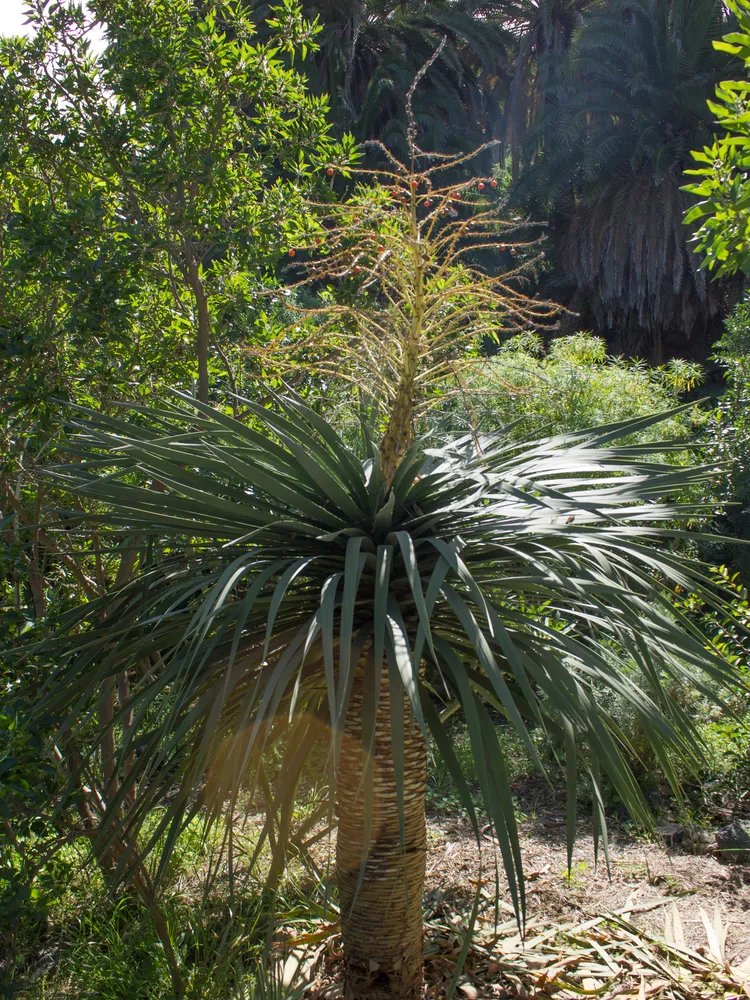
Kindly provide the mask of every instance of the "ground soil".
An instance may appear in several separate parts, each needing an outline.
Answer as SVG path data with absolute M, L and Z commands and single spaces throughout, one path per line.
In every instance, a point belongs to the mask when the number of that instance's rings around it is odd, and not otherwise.
M 632 923 L 661 936 L 664 932 L 665 918 L 674 901 L 680 914 L 687 946 L 701 950 L 707 943 L 701 907 L 712 921 L 717 900 L 723 926 L 728 926 L 727 957 L 732 962 L 750 957 L 750 865 L 726 864 L 710 853 L 695 855 L 658 837 L 655 843 L 617 826 L 610 830 L 610 870 L 600 852 L 596 864 L 591 824 L 580 820 L 571 872 L 568 876 L 564 818 L 560 807 L 553 803 L 535 809 L 533 817 L 521 822 L 524 869 L 526 874 L 529 917 L 552 921 L 580 921 L 632 905 Z M 481 854 L 471 829 L 455 818 L 431 817 L 429 827 L 429 852 L 427 864 L 427 900 L 436 896 L 458 906 L 470 906 L 479 873 L 494 889 L 495 875 L 495 856 L 492 842 L 485 838 Z M 511 903 L 500 867 L 500 900 Z M 646 908 L 663 899 L 663 906 Z

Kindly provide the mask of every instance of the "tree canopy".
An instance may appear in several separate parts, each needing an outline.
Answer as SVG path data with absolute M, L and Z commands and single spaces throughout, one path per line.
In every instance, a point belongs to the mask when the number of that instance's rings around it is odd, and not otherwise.
M 691 153 L 698 165 L 685 173 L 702 179 L 685 186 L 685 190 L 701 199 L 685 216 L 685 224 L 700 222 L 694 238 L 695 251 L 703 256 L 706 268 L 718 276 L 750 271 L 750 187 L 747 180 L 747 169 L 750 165 L 750 134 L 748 106 L 750 83 L 747 79 L 726 79 L 717 85 L 715 99 L 708 102 L 708 108 L 721 132 L 715 142 Z M 750 69 L 750 6 L 743 0 L 728 3 L 737 20 L 738 30 L 714 42 L 714 49 L 743 61 L 745 77 Z
M 34 387 L 39 399 L 50 393 L 75 397 L 58 360 L 67 351 L 72 366 L 101 356 L 91 336 L 106 330 L 106 350 L 115 349 L 123 365 L 135 342 L 144 379 L 158 357 L 167 368 L 183 354 L 195 365 L 195 374 L 184 364 L 180 379 L 197 375 L 199 397 L 208 399 L 210 375 L 232 383 L 223 348 L 240 334 L 252 337 L 252 296 L 311 225 L 305 197 L 330 163 L 347 164 L 352 143 L 331 139 L 325 99 L 308 94 L 303 77 L 291 64 L 294 53 L 313 49 L 318 31 L 291 2 L 272 10 L 267 41 L 259 41 L 254 23 L 242 4 L 216 1 L 203 5 L 198 17 L 190 0 L 165 3 L 119 0 L 115 3 L 90 4 L 88 13 L 74 6 L 37 4 L 34 11 L 35 36 L 2 43 L 3 197 L 10 299 L 19 316 L 11 325 L 24 350 L 8 352 L 20 365 L 14 380 Z M 103 21 L 107 48 L 96 59 L 86 36 L 92 18 Z

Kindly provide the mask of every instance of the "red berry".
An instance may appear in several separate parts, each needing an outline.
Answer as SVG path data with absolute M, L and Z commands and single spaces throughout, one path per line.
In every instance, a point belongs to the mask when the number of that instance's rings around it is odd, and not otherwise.
M 493 188 L 497 188 L 498 183 L 496 179 L 492 179 L 491 183 L 491 187 Z
M 328 167 L 330 168 L 327 168 L 327 174 L 329 177 L 333 177 L 334 173 L 334 169 L 332 167 Z
M 359 273 L 361 271 L 361 267 L 359 265 L 355 265 L 353 268 L 353 272 L 355 273 Z
M 411 180 L 411 185 L 412 189 L 417 189 L 419 184 L 419 182 L 415 179 Z
M 454 200 L 460 200 L 460 194 L 457 192 L 453 192 L 451 195 L 451 199 Z
M 382 244 L 377 247 L 378 252 L 380 253 L 384 252 L 385 249 L 383 245 Z
M 321 245 L 323 241 L 322 237 L 321 236 L 317 236 L 315 241 L 317 245 Z
M 425 207 L 429 207 L 428 208 L 432 205 L 432 200 L 428 198 L 424 202 Z
M 288 254 L 290 257 L 294 257 L 296 255 L 296 251 L 294 249 L 290 249 L 288 252 Z
M 484 182 L 480 181 L 478 184 L 478 189 L 479 191 L 483 191 L 485 187 L 485 186 Z

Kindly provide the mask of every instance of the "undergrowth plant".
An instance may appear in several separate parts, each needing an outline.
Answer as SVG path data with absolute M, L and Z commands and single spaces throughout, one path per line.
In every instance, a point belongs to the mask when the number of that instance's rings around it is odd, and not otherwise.
M 678 406 L 685 395 L 702 383 L 704 375 L 700 365 L 677 358 L 657 367 L 642 361 L 608 355 L 604 339 L 585 332 L 552 338 L 546 346 L 538 332 L 523 333 L 504 340 L 497 351 L 461 376 L 461 395 L 452 397 L 433 418 L 436 428 L 444 433 L 450 430 L 488 429 L 499 424 L 515 425 L 510 431 L 511 436 L 521 439 L 533 432 L 557 433 L 577 430 L 609 422 L 644 416 Z M 692 438 L 709 418 L 694 410 L 680 412 L 640 435 L 639 440 L 663 438 Z
M 714 453 L 723 466 L 723 481 L 720 485 L 723 497 L 735 504 L 726 513 L 734 534 L 741 538 L 750 538 L 750 410 L 750 301 L 744 300 L 735 306 L 725 325 L 725 332 L 716 345 L 715 359 L 724 371 L 725 390 L 718 403 L 711 435 Z M 734 557 L 747 579 L 750 562 L 740 550 Z

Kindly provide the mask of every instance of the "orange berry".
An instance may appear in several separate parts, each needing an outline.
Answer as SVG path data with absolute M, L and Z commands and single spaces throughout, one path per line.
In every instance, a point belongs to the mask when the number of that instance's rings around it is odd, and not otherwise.
M 384 252 L 385 248 L 382 244 L 380 245 L 378 245 L 377 249 L 379 253 L 380 253 Z
M 317 245 L 321 245 L 323 241 L 322 237 L 321 236 L 317 236 L 315 241 Z
M 296 251 L 294 249 L 290 249 L 288 252 L 288 254 L 290 257 L 294 257 L 296 255 Z
M 485 186 L 484 182 L 480 181 L 478 184 L 478 189 L 479 191 L 483 191 L 485 187 Z
M 333 177 L 334 173 L 334 169 L 332 167 L 328 167 L 326 172 L 329 177 Z
M 492 179 L 491 183 L 491 187 L 493 188 L 497 188 L 498 184 L 497 180 L 496 179 Z

